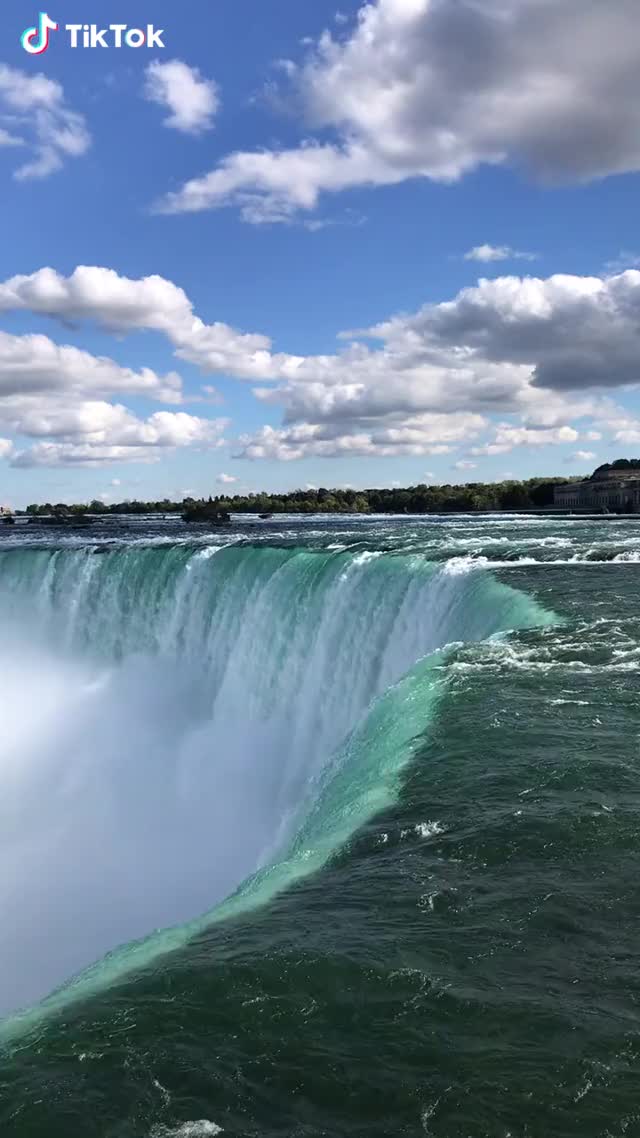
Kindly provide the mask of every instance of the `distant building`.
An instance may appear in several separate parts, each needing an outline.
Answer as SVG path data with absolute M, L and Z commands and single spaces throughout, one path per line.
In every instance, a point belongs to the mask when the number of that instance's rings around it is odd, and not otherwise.
M 600 467 L 588 479 L 554 487 L 554 499 L 556 507 L 566 509 L 574 509 L 592 512 L 640 513 L 640 461 L 618 460 L 617 462 Z

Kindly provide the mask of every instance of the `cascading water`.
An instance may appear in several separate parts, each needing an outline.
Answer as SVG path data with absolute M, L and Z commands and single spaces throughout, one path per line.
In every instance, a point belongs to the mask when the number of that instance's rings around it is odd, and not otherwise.
M 12 549 L 0 554 L 0 684 L 3 712 L 0 764 L 0 1013 L 29 1005 L 118 946 L 130 944 L 81 977 L 76 990 L 107 981 L 184 940 L 199 922 L 251 904 L 319 864 L 365 819 L 392 799 L 400 772 L 429 721 L 442 672 L 438 650 L 453 642 L 480 640 L 501 631 L 549 623 L 551 618 L 530 599 L 480 571 L 454 571 L 418 556 L 235 545 L 205 549 L 180 544 L 101 549 Z

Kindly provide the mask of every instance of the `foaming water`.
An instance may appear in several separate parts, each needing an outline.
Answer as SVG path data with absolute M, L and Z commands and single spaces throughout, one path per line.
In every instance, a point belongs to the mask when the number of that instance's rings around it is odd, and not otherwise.
M 14 549 L 0 554 L 0 681 L 7 727 L 0 742 L 0 814 L 2 838 L 0 869 L 0 1012 L 28 1006 L 96 961 L 101 962 L 51 1003 L 110 980 L 184 941 L 226 897 L 216 917 L 259 903 L 297 876 L 320 865 L 358 825 L 395 796 L 400 772 L 428 724 L 443 677 L 444 657 L 432 654 L 452 642 L 481 640 L 506 630 L 550 623 L 552 617 L 524 595 L 465 565 L 438 566 L 414 555 L 243 546 L 209 547 L 176 544 L 106 549 Z M 35 927 L 46 931 L 46 943 L 33 937 Z
M 189 1121 L 177 1127 L 168 1127 L 164 1125 L 155 1126 L 151 1132 L 150 1138 L 212 1138 L 222 1133 L 222 1128 L 210 1120 Z

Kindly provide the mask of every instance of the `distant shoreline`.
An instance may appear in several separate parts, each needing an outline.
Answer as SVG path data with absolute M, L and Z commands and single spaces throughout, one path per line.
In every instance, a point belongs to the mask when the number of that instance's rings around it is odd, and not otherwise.
M 285 517 L 301 518 L 308 517 L 332 517 L 338 519 L 350 516 L 366 518 L 404 518 L 409 519 L 435 517 L 453 518 L 463 516 L 497 518 L 514 516 L 552 519 L 614 521 L 622 519 L 640 519 L 640 513 L 614 512 L 600 513 L 589 511 L 554 509 L 523 509 L 513 508 L 496 510 L 472 510 L 468 509 L 420 511 L 341 511 L 308 510 L 304 511 L 275 511 L 269 519 L 261 518 L 257 512 L 230 509 L 231 518 L 259 520 L 264 524 Z M 18 511 L 11 517 L 20 525 L 50 526 L 58 524 L 62 528 L 75 525 L 97 524 L 110 518 L 117 519 L 151 517 L 164 520 L 181 520 L 181 509 L 161 511 L 150 509 L 146 510 L 109 511 L 96 514 L 86 511 L 57 516 L 53 514 L 29 515 L 24 511 Z M 183 522 L 188 527 L 202 528 L 212 524 L 205 520 Z

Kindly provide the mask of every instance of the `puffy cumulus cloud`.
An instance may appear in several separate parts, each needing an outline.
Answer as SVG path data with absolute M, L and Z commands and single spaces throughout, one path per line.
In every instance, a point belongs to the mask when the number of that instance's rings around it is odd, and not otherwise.
M 46 440 L 11 454 L 11 465 L 18 467 L 74 465 L 103 466 L 113 462 L 154 462 L 175 448 L 195 445 L 208 449 L 223 445 L 222 434 L 227 424 L 226 420 L 206 420 L 181 412 L 156 412 L 145 420 L 139 419 L 124 406 L 95 401 L 64 407 L 56 405 L 43 408 L 34 402 L 31 407 L 23 405 L 15 410 L 16 416 L 15 427 L 20 434 L 34 438 L 47 435 Z M 0 402 L 0 422 L 4 413 Z
M 253 393 L 265 404 L 284 407 L 285 422 L 297 422 L 308 418 L 329 422 L 352 420 L 366 421 L 425 412 L 454 412 L 468 408 L 484 413 L 504 411 L 525 411 L 524 394 L 527 389 L 527 373 L 525 368 L 500 367 L 480 360 L 465 362 L 457 352 L 433 351 L 426 343 L 411 348 L 387 342 L 377 351 L 359 345 L 334 357 L 309 357 L 297 367 L 294 379 L 269 387 L 256 387 Z
M 273 459 L 289 461 L 307 457 L 386 457 L 432 455 L 444 454 L 451 451 L 452 445 L 476 436 L 487 424 L 481 416 L 467 413 L 452 415 L 421 415 L 399 420 L 395 423 L 369 425 L 368 429 L 358 423 L 332 424 L 303 423 L 283 428 L 263 427 L 255 435 L 242 437 L 239 456 L 251 459 Z
M 414 313 L 398 315 L 371 328 L 341 334 L 343 346 L 334 354 L 302 356 L 275 351 L 267 335 L 242 332 L 220 322 L 205 324 L 182 289 L 158 275 L 133 281 L 105 268 L 80 267 L 67 278 L 50 269 L 0 282 L 0 310 L 22 309 L 66 321 L 89 320 L 114 331 L 157 330 L 167 338 L 176 356 L 197 365 L 203 373 L 222 374 L 253 382 L 256 399 L 282 412 L 283 423 L 242 441 L 244 451 L 254 457 L 268 455 L 288 458 L 305 454 L 429 453 L 429 447 L 466 441 L 467 434 L 452 436 L 446 428 L 464 414 L 475 416 L 473 431 L 489 417 L 516 416 L 519 435 L 502 434 L 477 443 L 486 453 L 505 453 L 514 446 L 534 446 L 575 440 L 548 432 L 573 430 L 572 421 L 596 417 L 595 427 L 618 414 L 606 393 L 640 383 L 640 273 L 632 270 L 607 278 L 558 275 L 547 278 L 504 276 L 462 290 L 452 300 L 429 304 Z M 69 348 L 59 348 L 45 337 L 4 337 L 14 355 L 4 381 L 17 387 L 48 388 L 53 374 L 94 393 L 124 389 L 149 392 L 159 398 L 180 400 L 180 382 L 178 376 L 159 377 L 150 372 L 135 373 Z M 16 357 L 44 357 L 40 368 L 17 367 Z M 435 439 L 423 431 L 436 421 L 442 437 Z M 0 391 L 3 383 L 2 344 L 0 340 Z
M 452 468 L 458 471 L 468 471 L 476 469 L 478 464 L 471 461 L 465 460 L 460 460 L 454 464 Z
M 144 94 L 147 99 L 168 109 L 170 113 L 163 125 L 186 133 L 197 134 L 212 129 L 219 106 L 218 88 L 213 80 L 204 78 L 196 67 L 192 67 L 179 60 L 160 61 L 155 59 L 146 68 Z
M 416 176 L 451 182 L 483 163 L 524 165 L 538 177 L 553 181 L 582 181 L 640 169 L 640 42 L 630 32 L 638 14 L 635 0 L 485 0 L 376 0 L 363 4 L 350 34 L 325 32 L 301 63 L 287 62 L 284 69 L 310 129 L 334 132 L 333 141 L 311 141 L 292 149 L 232 153 L 207 175 L 190 181 L 160 204 L 165 211 L 183 212 L 236 204 L 251 222 L 288 221 L 295 211 L 313 209 L 321 193 L 357 186 L 391 185 Z
M 385 426 L 420 413 L 457 413 L 466 410 L 482 415 L 517 415 L 524 425 L 504 427 L 476 453 L 500 454 L 517 447 L 575 443 L 579 435 L 570 422 L 589 417 L 605 418 L 612 410 L 604 392 L 640 383 L 640 273 L 628 272 L 612 279 L 555 276 L 547 279 L 504 277 L 463 290 L 452 301 L 428 305 L 415 314 L 400 316 L 351 336 L 359 338 L 334 357 L 310 358 L 297 362 L 289 380 L 255 390 L 259 399 L 284 408 L 285 426 L 301 424 L 342 428 L 342 434 L 361 439 L 374 423 Z M 321 434 L 322 448 L 317 449 L 318 437 L 312 436 L 312 454 L 329 449 Z M 297 449 L 288 434 L 283 440 L 287 455 Z M 254 453 L 261 454 L 265 439 L 258 436 Z M 378 347 L 363 343 L 364 337 L 381 343 Z M 619 435 L 618 442 L 631 441 L 628 435 Z
M 565 463 L 570 464 L 574 462 L 587 463 L 594 461 L 596 458 L 595 452 L 584 450 L 578 450 L 572 454 L 572 455 L 565 459 Z
M 190 180 L 178 191 L 167 195 L 156 207 L 157 211 L 169 213 L 195 212 L 228 205 L 238 205 L 244 220 L 254 224 L 290 222 L 299 210 L 310 210 L 314 208 L 322 191 L 338 192 L 360 184 L 394 184 L 404 179 L 374 161 L 363 147 L 355 144 L 344 150 L 334 145 L 309 142 L 301 147 L 275 152 L 235 153 L 225 158 L 217 168 L 204 176 Z
M 563 392 L 577 388 L 606 388 L 636 382 L 640 342 L 640 272 L 632 270 L 607 278 L 558 275 L 547 278 L 503 276 L 463 290 L 451 301 L 427 305 L 415 314 L 396 317 L 371 328 L 342 335 L 353 341 L 338 354 L 308 357 L 274 352 L 268 335 L 241 332 L 221 322 L 207 324 L 195 314 L 191 301 L 180 287 L 158 275 L 132 280 L 106 268 L 80 266 L 66 279 L 49 267 L 0 283 L 0 310 L 26 310 L 64 320 L 91 320 L 112 331 L 150 329 L 165 333 L 179 357 L 207 372 L 284 385 L 280 394 L 295 419 L 311 411 L 324 417 L 342 413 L 345 404 L 371 403 L 371 414 L 380 411 L 384 393 L 377 388 L 393 380 L 393 400 L 401 399 L 406 410 L 437 410 L 448 397 L 454 403 L 471 395 L 477 405 L 503 404 L 520 389 L 520 398 L 547 403 L 534 390 L 538 387 Z M 372 349 L 362 338 L 382 341 L 382 348 Z
M 80 157 L 89 149 L 91 138 L 83 115 L 69 107 L 66 102 L 62 86 L 56 81 L 42 74 L 30 74 L 0 63 L 0 118 L 10 125 L 9 131 L 4 126 L 0 132 L 0 146 L 14 146 L 25 152 L 25 161 L 14 170 L 14 177 L 20 180 L 44 178 L 60 169 L 67 158 Z
M 96 446 L 88 444 L 42 442 L 31 447 L 16 452 L 10 465 L 19 469 L 27 469 L 38 467 L 74 466 L 91 468 L 107 466 L 112 463 L 132 462 L 141 463 L 152 463 L 158 461 L 158 453 L 143 447 Z
M 4 438 L 0 438 L 0 459 L 7 458 L 12 454 L 14 445 L 12 441 Z
M 255 333 L 241 333 L 223 323 L 205 324 L 196 318 L 188 332 L 170 336 L 176 348 L 175 356 L 198 367 L 205 373 L 222 373 L 241 379 L 266 381 L 292 374 L 303 360 L 299 357 L 272 353 L 270 337 Z
M 234 484 L 238 482 L 237 478 L 231 475 L 224 473 L 219 474 L 216 480 L 218 484 L 225 485 L 229 485 Z
M 602 425 L 610 434 L 612 443 L 616 443 L 622 445 L 635 445 L 640 444 L 640 419 L 633 419 L 621 414 L 618 414 L 603 421 Z
M 172 282 L 156 275 L 135 279 L 127 278 L 108 268 L 96 266 L 78 266 L 69 277 L 64 277 L 51 268 L 43 268 L 27 276 L 15 276 L 0 284 L 0 311 L 25 310 L 52 317 L 64 322 L 81 320 L 92 321 L 112 332 L 152 330 L 165 334 L 176 349 L 177 356 L 200 367 L 204 371 L 217 372 L 258 380 L 270 377 L 280 358 L 283 374 L 291 357 L 272 356 L 270 338 L 259 334 L 243 334 L 223 323 L 206 324 L 194 314 L 193 307 L 183 290 Z
M 0 284 L 0 311 L 24 310 L 66 321 L 84 320 L 93 321 L 112 331 L 127 331 L 137 329 L 153 329 L 165 332 L 181 327 L 189 327 L 194 319 L 191 303 L 182 289 L 162 277 L 150 276 L 136 280 L 123 277 L 113 270 L 102 267 L 78 266 L 69 277 L 64 277 L 51 268 L 45 267 L 27 276 L 17 275 Z
M 532 261 L 537 259 L 537 254 L 516 250 L 507 245 L 499 246 L 493 246 L 489 244 L 484 244 L 473 247 L 464 254 L 464 259 L 468 261 L 473 261 L 483 263 L 489 263 L 510 260 L 525 260 Z
M 40 440 L 33 448 L 17 451 L 12 443 L 0 446 L 0 458 L 10 458 L 14 466 L 77 464 L 104 464 L 110 461 L 152 461 L 161 454 L 179 447 L 218 447 L 227 420 L 198 418 L 182 411 L 157 410 L 146 419 L 139 419 L 120 402 L 111 403 L 109 397 L 142 396 L 157 402 L 179 405 L 182 401 L 182 384 L 177 372 L 162 376 L 144 367 L 137 371 L 69 345 L 59 345 L 44 335 L 15 335 L 0 331 L 0 430 L 16 436 Z
M 605 389 L 640 383 L 640 272 L 632 270 L 607 278 L 555 275 L 546 279 L 509 277 L 480 281 L 476 287 L 462 290 L 453 301 L 427 306 L 410 318 L 397 318 L 371 331 L 391 342 L 408 345 L 412 343 L 464 350 L 469 359 L 479 359 L 496 364 L 523 365 L 532 370 L 532 387 L 565 392 L 594 388 Z
M 46 336 L 41 334 L 15 335 L 0 331 L 0 402 L 10 396 L 58 392 L 70 395 L 129 393 L 148 396 L 165 403 L 180 403 L 182 399 L 182 386 L 180 376 L 173 371 L 162 377 L 148 367 L 137 371 L 123 367 L 106 357 L 96 357 L 88 352 L 69 345 L 59 345 Z
M 525 422 L 520 436 L 501 436 L 486 453 L 502 453 L 514 446 L 576 441 L 575 437 L 530 432 L 569 429 L 568 421 L 606 413 L 608 405 L 601 392 L 638 380 L 640 275 L 606 281 L 561 276 L 547 280 L 503 278 L 461 291 L 452 301 L 428 305 L 415 314 L 398 317 L 352 336 L 361 338 L 334 357 L 309 358 L 297 363 L 290 379 L 270 387 L 257 387 L 256 394 L 263 402 L 284 408 L 285 423 L 341 423 L 355 433 L 371 424 L 414 414 L 471 411 L 484 415 L 516 414 Z M 362 342 L 363 336 L 380 342 L 379 348 Z
M 476 456 L 483 455 L 495 455 L 509 453 L 517 447 L 530 447 L 537 448 L 550 445 L 560 445 L 577 442 L 579 435 L 578 431 L 568 425 L 553 429 L 532 429 L 524 427 L 515 427 L 508 424 L 501 424 L 497 430 L 494 440 L 481 446 L 472 448 L 471 453 Z
M 16 426 L 19 433 L 32 436 L 57 436 L 68 442 L 78 437 L 89 443 L 98 445 L 176 447 L 208 442 L 217 437 L 224 424 L 222 420 L 205 420 L 183 412 L 156 412 L 145 420 L 140 420 L 123 405 L 97 401 L 88 401 L 84 403 L 67 406 L 52 405 L 48 408 L 34 404 L 30 407 L 24 405 Z

